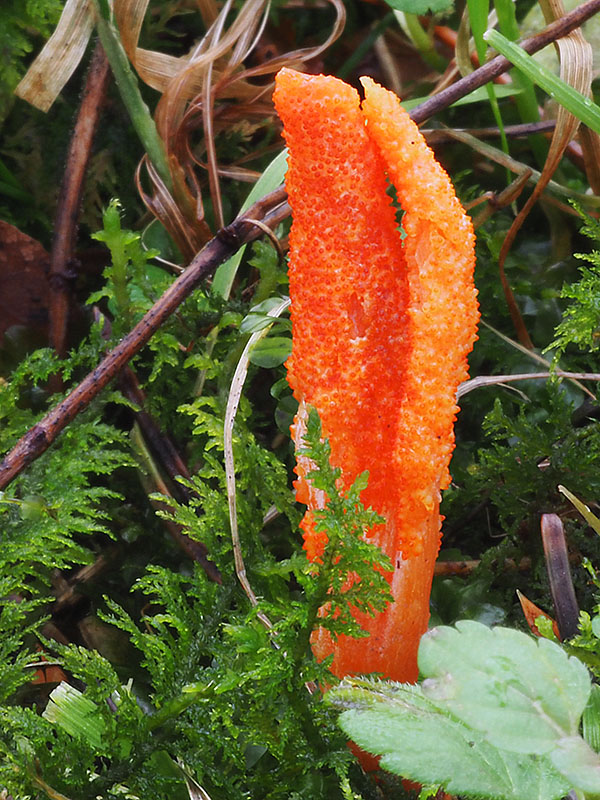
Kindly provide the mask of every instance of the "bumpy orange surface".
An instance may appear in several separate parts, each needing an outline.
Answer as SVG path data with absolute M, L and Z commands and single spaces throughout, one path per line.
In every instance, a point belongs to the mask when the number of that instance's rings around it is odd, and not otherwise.
M 314 635 L 313 648 L 319 658 L 334 652 L 333 670 L 339 677 L 353 672 L 381 672 L 394 680 L 409 681 L 417 678 L 416 654 L 419 640 L 427 625 L 430 588 L 439 542 L 439 490 L 448 484 L 457 385 L 467 376 L 466 356 L 473 344 L 478 314 L 473 283 L 474 239 L 470 222 L 457 200 L 450 181 L 394 94 L 363 78 L 366 97 L 361 110 L 358 93 L 338 79 L 283 70 L 278 74 L 275 101 L 290 154 L 286 184 L 294 217 L 290 241 L 290 294 L 292 301 L 293 351 L 288 363 L 288 379 L 302 408 L 292 432 L 298 444 L 302 436 L 304 405 L 316 406 L 332 448 L 332 463 L 341 467 L 345 486 L 366 469 L 371 475 L 362 499 L 386 518 L 386 524 L 367 532 L 389 556 L 395 569 L 388 577 L 395 602 L 375 618 L 357 615 L 371 636 L 367 639 L 340 638 L 335 644 L 323 630 Z M 313 531 L 309 512 L 326 502 L 303 478 L 311 466 L 299 459 L 297 497 L 309 507 L 303 526 L 308 557 L 318 559 L 326 542 Z M 395 212 L 387 193 L 388 179 L 394 184 L 403 212 L 404 238 L 398 229 Z

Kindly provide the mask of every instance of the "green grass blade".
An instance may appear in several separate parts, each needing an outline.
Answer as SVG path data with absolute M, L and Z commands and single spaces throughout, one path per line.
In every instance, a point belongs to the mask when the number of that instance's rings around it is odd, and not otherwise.
M 596 533 L 600 535 L 600 519 L 592 513 L 589 507 L 585 504 L 565 487 L 561 485 L 558 485 L 558 491 L 564 495 L 580 513 L 588 524 Z
M 520 89 L 515 99 L 515 103 L 522 122 L 536 122 L 540 120 L 538 103 L 533 82 L 524 74 L 515 69 L 510 71 L 514 85 Z M 516 12 L 513 0 L 493 0 L 498 19 L 498 27 L 501 33 L 512 41 L 518 40 L 521 36 L 516 16 Z M 548 144 L 543 135 L 537 134 L 528 137 L 528 142 L 534 154 L 537 163 L 540 168 L 544 166 L 548 151 Z
M 574 115 L 584 124 L 600 134 L 600 108 L 594 102 L 571 87 L 547 69 L 539 64 L 521 48 L 496 31 L 490 30 L 484 36 L 488 43 L 558 102 Z
M 472 32 L 478 57 L 481 64 L 484 64 L 487 47 L 484 37 L 488 24 L 489 4 L 489 0 L 467 0 L 470 27 Z
M 466 0 L 469 14 L 469 20 L 480 64 L 485 64 L 487 45 L 485 38 L 485 33 L 488 26 L 489 10 L 489 0 Z M 499 106 L 494 83 L 489 81 L 485 87 L 492 112 L 497 126 L 499 130 L 502 149 L 505 153 L 509 152 L 508 143 Z M 510 175 L 507 170 L 507 184 L 510 183 Z

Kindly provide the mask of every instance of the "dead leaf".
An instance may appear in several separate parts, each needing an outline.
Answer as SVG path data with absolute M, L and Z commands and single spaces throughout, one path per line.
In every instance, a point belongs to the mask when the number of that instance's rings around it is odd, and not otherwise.
M 40 243 L 11 224 L 0 220 L 0 344 L 7 329 L 14 325 L 33 327 L 46 331 L 48 320 L 49 287 L 48 283 L 49 255 Z

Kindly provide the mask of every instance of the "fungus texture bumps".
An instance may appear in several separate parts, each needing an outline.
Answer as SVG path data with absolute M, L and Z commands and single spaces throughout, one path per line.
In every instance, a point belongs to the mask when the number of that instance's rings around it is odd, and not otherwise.
M 390 558 L 395 569 L 387 576 L 395 602 L 375 617 L 356 615 L 371 637 L 364 639 L 339 638 L 335 644 L 322 629 L 314 635 L 313 648 L 319 659 L 334 653 L 332 669 L 339 677 L 354 672 L 380 672 L 394 680 L 411 681 L 417 678 L 416 648 L 428 622 L 430 586 L 440 538 L 439 491 L 448 486 L 458 384 L 467 377 L 467 355 L 475 341 L 478 312 L 473 282 L 474 238 L 471 223 L 456 197 L 451 182 L 395 95 L 364 77 L 365 98 L 362 107 L 356 90 L 337 79 L 282 70 L 277 77 L 275 100 L 289 150 L 286 184 L 294 219 L 290 239 L 290 290 L 294 346 L 288 364 L 288 379 L 301 408 L 292 431 L 297 445 L 301 441 L 306 406 L 314 406 L 320 414 L 324 434 L 331 442 L 333 463 L 341 468 L 345 486 L 368 469 L 370 483 L 361 498 L 387 520 L 368 533 Z M 317 560 L 326 542 L 313 530 L 310 511 L 326 502 L 303 478 L 311 466 L 298 459 L 297 498 L 309 506 L 303 525 L 307 557 Z M 401 223 L 387 191 L 392 183 L 402 210 Z

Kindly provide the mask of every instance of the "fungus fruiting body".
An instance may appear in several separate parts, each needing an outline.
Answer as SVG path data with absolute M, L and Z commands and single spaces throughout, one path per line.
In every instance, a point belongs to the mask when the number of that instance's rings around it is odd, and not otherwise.
M 332 462 L 341 468 L 344 486 L 368 469 L 370 482 L 361 499 L 387 520 L 367 533 L 389 557 L 395 569 L 387 576 L 394 601 L 378 615 L 356 614 L 369 636 L 368 640 L 340 636 L 335 643 L 322 628 L 313 636 L 313 650 L 319 659 L 333 653 L 332 671 L 339 676 L 357 672 L 379 672 L 394 680 L 413 681 L 417 676 L 417 646 L 428 622 L 430 589 L 440 538 L 439 492 L 449 484 L 448 465 L 453 448 L 457 385 L 468 376 L 466 358 L 475 340 L 478 312 L 473 282 L 474 242 L 472 226 L 455 195 L 452 184 L 395 95 L 364 77 L 365 98 L 361 106 L 357 91 L 334 77 L 304 75 L 284 68 L 277 77 L 275 100 L 289 151 L 286 185 L 294 218 L 290 238 L 290 285 L 293 349 L 287 364 L 288 380 L 301 407 L 292 432 L 297 445 L 301 440 L 306 406 L 314 406 L 320 414 L 324 436 L 331 440 Z M 303 524 L 307 557 L 318 561 L 326 541 L 311 525 L 311 511 L 327 501 L 304 479 L 311 466 L 298 457 L 297 498 L 309 506 Z M 403 213 L 400 226 L 387 189 L 392 182 Z

